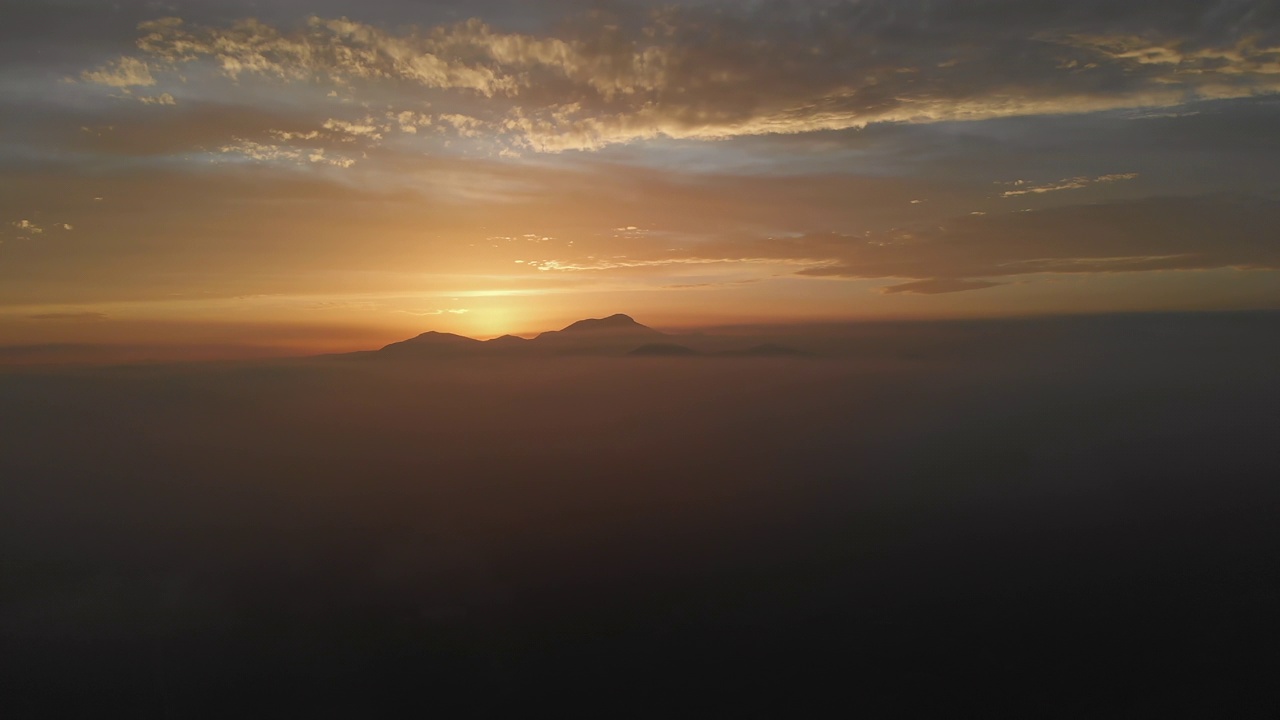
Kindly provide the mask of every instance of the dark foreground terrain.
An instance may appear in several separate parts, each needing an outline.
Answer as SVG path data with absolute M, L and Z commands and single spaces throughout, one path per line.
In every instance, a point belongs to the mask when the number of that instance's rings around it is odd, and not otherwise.
M 5 718 L 97 716 L 116 708 L 137 717 L 372 717 L 439 711 L 442 717 L 535 715 L 544 710 L 596 717 L 1169 717 L 1277 717 L 1280 613 L 1280 315 L 1267 313 L 871 326 L 795 331 L 775 340 L 813 351 L 803 357 L 540 357 L 347 359 L 7 372 L 0 376 L 0 700 Z

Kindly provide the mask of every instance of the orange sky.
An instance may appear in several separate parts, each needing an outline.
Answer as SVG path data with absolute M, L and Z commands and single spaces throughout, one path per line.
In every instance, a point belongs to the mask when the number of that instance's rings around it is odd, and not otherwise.
M 1280 164 L 1274 139 L 1280 37 L 1271 18 L 1174 2 L 1158 17 L 1136 7 L 1072 14 L 1060 3 L 1028 2 L 1019 16 L 969 17 L 963 3 L 844 4 L 618 3 L 611 10 L 575 11 L 508 3 L 335 5 L 314 17 L 248 3 L 189 0 L 162 11 L 140 2 L 66 12 L 44 2 L 0 10 L 0 115 L 0 346 L 59 343 L 250 347 L 288 353 L 362 349 L 434 328 L 481 337 L 546 330 L 583 317 L 625 312 L 650 325 L 671 328 L 718 324 L 1280 307 Z

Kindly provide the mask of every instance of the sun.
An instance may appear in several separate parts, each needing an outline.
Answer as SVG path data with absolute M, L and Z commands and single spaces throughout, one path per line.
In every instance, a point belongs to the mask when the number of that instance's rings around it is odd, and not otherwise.
M 466 315 L 463 321 L 472 336 L 478 339 L 488 339 L 512 333 L 519 318 L 519 314 L 515 309 L 507 307 L 491 307 L 471 311 Z

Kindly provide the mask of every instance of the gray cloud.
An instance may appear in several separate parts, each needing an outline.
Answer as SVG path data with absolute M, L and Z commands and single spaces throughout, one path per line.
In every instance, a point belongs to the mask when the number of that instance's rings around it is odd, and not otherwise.
M 217 148 L 217 152 L 223 159 L 236 158 L 262 162 L 280 162 L 302 164 L 315 164 L 332 166 L 342 168 L 349 168 L 358 161 L 345 155 L 331 154 L 322 148 L 310 149 L 298 149 L 284 145 L 266 144 L 240 138 L 236 138 L 234 142 Z

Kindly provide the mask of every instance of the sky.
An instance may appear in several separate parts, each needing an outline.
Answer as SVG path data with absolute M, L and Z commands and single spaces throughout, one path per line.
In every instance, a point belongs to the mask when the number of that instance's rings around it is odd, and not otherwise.
M 655 327 L 1280 307 L 1280 4 L 1266 0 L 685 0 L 674 2 L 243 0 L 7 0 L 0 9 L 0 345 L 94 344 L 261 348 L 290 352 L 363 349 L 433 329 L 483 337 L 531 333 L 623 311 Z

